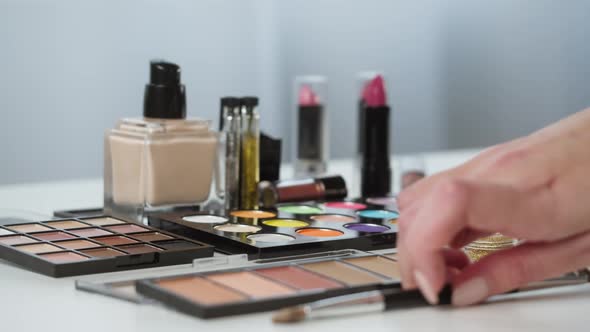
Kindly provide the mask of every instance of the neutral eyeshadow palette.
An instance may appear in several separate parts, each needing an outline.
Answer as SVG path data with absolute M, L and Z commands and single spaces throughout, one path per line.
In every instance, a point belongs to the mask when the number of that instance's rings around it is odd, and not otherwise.
M 0 258 L 7 260 L 40 273 L 55 277 L 60 277 L 162 266 L 192 262 L 195 258 L 212 256 L 214 248 L 206 244 L 142 225 L 136 224 L 113 218 L 101 216 L 90 218 L 76 218 L 0 226 Z
M 215 246 L 216 250 L 230 254 L 247 253 L 251 259 L 277 257 L 343 249 L 374 250 L 392 248 L 396 246 L 397 220 L 399 215 L 397 211 L 384 205 L 346 201 L 321 203 L 283 204 L 271 210 L 238 210 L 227 213 L 187 212 L 162 213 L 149 218 L 149 224 L 158 228 L 202 241 Z
M 383 287 L 398 287 L 400 280 L 399 270 L 394 254 L 382 255 L 360 254 L 321 258 L 292 260 L 278 262 L 257 262 L 246 267 L 219 269 L 213 271 L 139 280 L 135 282 L 137 293 L 156 300 L 179 311 L 201 318 L 209 318 L 266 311 L 299 304 L 335 296 L 376 289 Z

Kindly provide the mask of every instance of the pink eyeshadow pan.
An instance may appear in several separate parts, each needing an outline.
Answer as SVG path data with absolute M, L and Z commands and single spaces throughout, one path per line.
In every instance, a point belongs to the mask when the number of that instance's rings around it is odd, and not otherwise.
M 71 262 L 84 261 L 89 259 L 90 258 L 71 252 L 58 252 L 56 253 L 45 254 L 39 255 L 39 256 L 54 263 L 67 263 Z
M 139 232 L 145 232 L 150 230 L 136 225 L 130 224 L 125 224 L 123 225 L 109 226 L 104 228 L 114 231 L 125 234 Z
M 39 241 L 32 239 L 28 237 L 19 235 L 14 235 L 16 236 L 10 236 L 2 237 L 0 238 L 0 242 L 1 244 L 10 245 L 14 245 L 32 243 L 39 242 Z
M 56 241 L 61 240 L 72 239 L 77 238 L 74 236 L 63 232 L 57 231 L 53 231 L 55 232 L 39 233 L 35 234 L 34 236 L 40 239 L 48 241 Z
M 112 233 L 98 228 L 83 228 L 85 229 L 81 229 L 71 230 L 70 232 L 77 235 L 85 237 L 93 237 L 107 235 L 112 235 Z
M 17 225 L 5 226 L 5 227 L 14 231 L 16 231 L 24 233 L 29 233 L 36 232 L 49 231 L 53 229 L 39 224 L 19 224 L 21 225 Z

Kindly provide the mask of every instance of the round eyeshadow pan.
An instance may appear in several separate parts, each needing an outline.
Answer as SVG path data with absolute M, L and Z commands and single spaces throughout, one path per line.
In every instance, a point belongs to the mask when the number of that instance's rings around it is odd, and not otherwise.
M 276 216 L 276 214 L 272 212 L 259 210 L 239 210 L 231 212 L 231 216 L 242 218 L 272 218 Z
M 325 203 L 325 206 L 329 208 L 342 209 L 355 210 L 359 210 L 367 208 L 365 204 L 353 202 L 348 202 L 342 201 L 344 202 L 329 202 Z
M 59 252 L 55 253 L 52 253 L 39 255 L 39 257 L 41 257 L 54 263 L 67 263 L 71 262 L 84 261 L 89 259 L 90 258 L 71 252 Z
M 80 229 L 70 230 L 70 232 L 79 236 L 88 237 L 92 237 L 108 235 L 112 235 L 113 233 L 104 230 L 99 228 L 83 228 L 85 229 Z
M 231 223 L 227 223 L 229 224 L 224 224 L 216 226 L 213 228 L 216 230 L 224 232 L 239 233 L 252 233 L 257 232 L 261 229 L 259 226 L 247 225 Z
M 374 198 L 368 198 L 366 201 L 371 204 L 378 205 L 388 206 L 397 205 L 397 201 L 395 197 L 376 197 Z
M 123 225 L 108 226 L 103 228 L 121 233 L 126 234 L 130 233 L 143 232 L 149 231 L 150 230 L 137 225 L 131 224 L 125 224 Z
M 9 236 L 1 237 L 0 240 L 0 244 L 11 245 L 23 244 L 39 242 L 38 240 L 32 239 L 28 237 L 19 235 L 15 235 L 13 236 Z
M 115 235 L 117 236 L 111 236 L 94 238 L 93 240 L 97 241 L 104 244 L 114 246 L 129 244 L 137 243 L 138 241 L 132 239 L 127 237 L 121 236 Z
M 53 230 L 52 228 L 39 224 L 34 223 L 32 224 L 24 224 L 5 226 L 7 228 L 11 230 L 20 232 L 25 233 L 41 232 L 45 231 L 49 231 Z
M 365 233 L 381 233 L 386 231 L 389 230 L 389 227 L 381 225 L 366 223 L 354 223 L 352 224 L 348 224 L 343 226 L 346 228 L 355 231 Z
M 318 207 L 306 205 L 289 205 L 287 206 L 282 206 L 278 208 L 279 211 L 292 214 L 298 214 L 302 215 L 307 214 L 315 214 L 322 213 L 322 209 Z
M 166 240 L 170 240 L 174 238 L 172 237 L 161 233 L 155 232 L 150 232 L 146 233 L 142 233 L 130 235 L 135 239 L 136 239 L 147 242 L 161 241 Z
M 300 235 L 312 237 L 335 237 L 343 235 L 343 232 L 338 230 L 331 229 L 325 228 L 302 228 L 304 229 L 299 229 L 295 232 Z
M 283 234 L 277 233 L 263 233 L 261 234 L 253 234 L 248 236 L 247 238 L 255 242 L 273 243 L 277 243 L 288 242 L 295 240 L 295 238 L 291 236 Z
M 74 220 L 66 220 L 62 221 L 46 222 L 45 224 L 58 229 L 68 229 L 81 228 L 88 227 L 88 225 Z
M 228 219 L 224 217 L 212 215 L 194 215 L 190 216 L 186 216 L 182 218 L 184 221 L 196 223 L 209 224 L 215 224 L 224 223 L 228 221 Z
M 21 251 L 38 254 L 39 253 L 46 253 L 51 252 L 62 251 L 63 249 L 47 243 L 36 243 L 32 244 L 27 244 L 19 246 L 14 247 Z
M 355 217 L 345 215 L 335 214 L 319 214 L 321 215 L 316 215 L 311 217 L 312 220 L 320 222 L 337 222 L 348 223 L 353 222 L 357 220 Z
M 362 210 L 364 211 L 359 211 L 358 214 L 360 217 L 376 219 L 395 219 L 399 217 L 399 213 L 393 211 L 385 210 Z
M 71 239 L 75 239 L 76 237 L 70 234 L 65 233 L 60 231 L 53 231 L 55 232 L 40 233 L 34 234 L 34 236 L 40 239 L 48 241 L 54 241 Z
M 293 219 L 273 219 L 271 220 L 267 220 L 262 223 L 265 225 L 275 227 L 295 228 L 300 227 L 305 227 L 309 225 L 310 224 L 304 221 Z
M 89 241 L 80 239 L 81 240 L 70 240 L 55 242 L 54 243 L 62 247 L 69 249 L 75 249 L 73 250 L 88 248 L 99 247 L 100 245 Z

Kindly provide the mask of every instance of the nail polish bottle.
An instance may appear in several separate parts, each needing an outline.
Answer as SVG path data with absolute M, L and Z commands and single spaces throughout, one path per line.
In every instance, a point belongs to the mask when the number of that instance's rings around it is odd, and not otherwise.
M 129 118 L 121 119 L 114 129 L 107 131 L 105 139 L 104 192 L 105 212 L 110 215 L 137 222 L 146 222 L 148 214 L 153 211 L 164 211 L 182 207 L 193 207 L 207 200 L 211 189 L 217 143 L 217 134 L 210 130 L 210 122 L 200 119 L 186 119 L 186 105 L 185 88 L 180 79 L 180 68 L 176 64 L 160 61 L 150 63 L 150 81 L 145 88 L 143 118 Z

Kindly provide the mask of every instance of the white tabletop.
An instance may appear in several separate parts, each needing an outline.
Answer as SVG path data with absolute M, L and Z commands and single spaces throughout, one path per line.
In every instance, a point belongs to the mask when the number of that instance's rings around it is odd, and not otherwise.
M 551 331 L 569 329 L 576 331 L 586 330 L 587 315 L 590 297 L 590 285 L 574 286 L 516 295 L 498 302 L 462 309 L 438 308 L 423 308 L 310 322 L 287 326 L 271 324 L 271 313 L 254 314 L 211 320 L 200 320 L 156 305 L 139 305 L 76 290 L 73 282 L 81 277 L 56 279 L 30 272 L 4 261 L 0 261 L 0 331 L 79 331 L 159 331 L 203 331 L 208 328 L 227 331 L 237 331 L 246 329 L 262 331 L 294 330 L 303 328 L 339 331 L 358 331 L 366 327 L 373 331 L 480 331 L 519 330 Z M 84 208 L 100 206 L 102 199 L 102 183 L 99 179 L 16 185 L 0 187 L 0 217 L 11 216 L 35 218 L 50 215 L 54 210 Z M 460 151 L 431 154 L 426 154 L 426 169 L 431 173 L 453 166 L 473 155 L 475 151 Z M 338 161 L 331 164 L 333 173 L 350 174 L 349 163 Z M 108 275 L 130 276 L 145 272 L 129 271 Z M 97 275 L 85 278 L 98 279 Z

